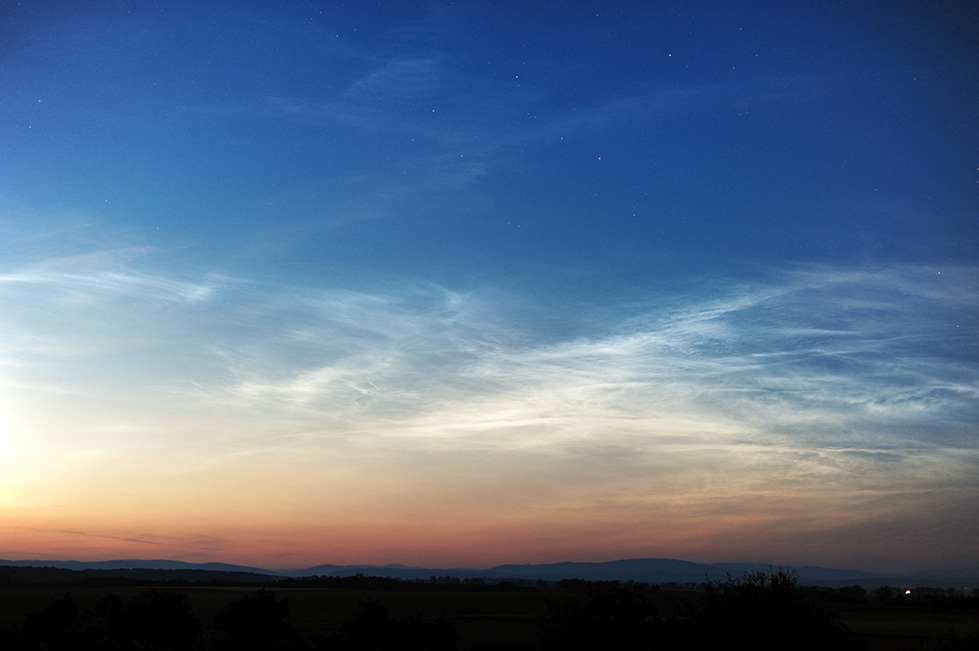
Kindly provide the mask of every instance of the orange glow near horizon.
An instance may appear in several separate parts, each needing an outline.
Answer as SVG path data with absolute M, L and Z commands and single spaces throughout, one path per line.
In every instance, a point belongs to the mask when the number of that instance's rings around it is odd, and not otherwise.
M 614 560 L 620 558 L 665 557 L 706 562 L 765 558 L 777 563 L 874 566 L 876 549 L 893 533 L 885 528 L 874 538 L 875 522 L 861 515 L 863 505 L 841 493 L 830 500 L 805 493 L 760 494 L 750 500 L 739 497 L 732 486 L 728 499 L 703 495 L 651 497 L 638 504 L 604 498 L 560 504 L 525 502 L 490 509 L 492 494 L 438 501 L 393 500 L 390 490 L 332 503 L 316 495 L 296 504 L 289 493 L 279 495 L 261 490 L 242 492 L 237 499 L 218 493 L 220 500 L 195 500 L 191 489 L 163 509 L 164 500 L 105 495 L 95 504 L 76 503 L 42 509 L 5 509 L 2 521 L 3 557 L 13 560 L 107 560 L 123 558 L 166 559 L 199 562 L 217 561 L 274 569 L 305 567 L 321 564 L 401 564 L 428 567 L 486 567 L 507 563 Z M 851 546 L 836 545 L 832 556 L 821 549 L 820 540 L 852 538 Z M 440 492 L 405 485 L 408 495 Z M 922 547 L 927 541 L 909 537 L 907 545 Z M 937 508 L 924 501 L 919 508 Z
M 544 435 L 535 439 L 527 435 L 522 419 L 511 428 L 492 408 L 489 424 L 474 437 L 462 425 L 484 423 L 477 402 L 400 424 L 411 437 L 390 437 L 391 422 L 361 430 L 356 446 L 345 438 L 300 436 L 227 452 L 223 438 L 214 450 L 205 439 L 177 431 L 185 445 L 145 453 L 140 439 L 108 454 L 85 454 L 84 449 L 46 451 L 47 464 L 40 463 L 41 445 L 20 446 L 31 472 L 7 472 L 0 480 L 0 558 L 15 560 L 104 560 L 134 558 L 230 563 L 277 569 L 329 564 L 400 564 L 431 567 L 489 567 L 497 564 L 658 557 L 709 562 L 763 558 L 777 564 L 812 564 L 887 569 L 878 549 L 891 544 L 891 563 L 910 565 L 929 551 L 930 536 L 896 528 L 897 514 L 924 522 L 967 517 L 968 492 L 914 492 L 918 477 L 914 467 L 894 476 L 866 475 L 863 457 L 827 448 L 817 455 L 790 446 L 744 442 L 749 435 L 724 418 L 684 413 L 678 404 L 674 418 L 626 419 L 537 419 Z M 275 420 L 275 413 L 263 419 L 224 424 L 247 442 Z M 517 396 L 509 413 L 561 411 Z M 102 428 L 89 435 L 94 449 L 131 430 Z M 944 543 L 948 553 L 968 555 L 972 540 L 949 536 Z M 445 423 L 462 433 L 450 439 L 434 423 Z M 24 420 L 6 419 L 18 424 L 13 434 L 26 441 Z M 958 473 L 954 461 L 945 457 L 946 472 Z M 968 455 L 959 462 L 966 472 Z

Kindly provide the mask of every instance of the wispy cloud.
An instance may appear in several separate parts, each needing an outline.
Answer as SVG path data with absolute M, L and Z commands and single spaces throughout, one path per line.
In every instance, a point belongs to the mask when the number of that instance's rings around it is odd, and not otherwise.
M 978 396 L 974 341 L 975 309 L 967 299 L 976 290 L 974 269 L 893 268 L 881 271 L 800 270 L 765 283 L 728 288 L 714 298 L 678 297 L 613 324 L 589 314 L 602 328 L 592 336 L 551 341 L 510 309 L 506 298 L 487 292 L 461 293 L 431 285 L 403 285 L 373 292 L 280 287 L 213 277 L 193 282 L 121 268 L 88 268 L 97 257 L 54 262 L 0 277 L 7 327 L 37 326 L 33 335 L 56 339 L 90 331 L 93 318 L 101 323 L 148 324 L 164 311 L 188 338 L 168 342 L 178 355 L 187 346 L 225 366 L 238 381 L 208 389 L 211 397 L 327 417 L 358 412 L 361 418 L 405 418 L 405 431 L 464 431 L 533 428 L 597 436 L 612 422 L 635 431 L 661 419 L 680 417 L 750 437 L 792 437 L 837 444 L 858 433 L 879 435 L 881 442 L 966 443 Z M 59 325 L 54 316 L 70 308 L 76 320 Z M 222 329 L 210 322 L 219 312 L 227 323 Z M 126 338 L 114 345 L 123 350 L 134 340 Z M 30 345 L 21 345 L 18 355 L 31 355 Z M 166 328 L 149 336 L 168 337 Z
M 138 340 L 114 335 L 87 354 L 95 368 L 135 355 L 112 374 L 95 373 L 86 389 L 90 404 L 72 416 L 77 445 L 110 446 L 116 467 L 130 453 L 146 456 L 138 441 L 151 442 L 157 464 L 134 463 L 132 472 L 202 474 L 238 485 L 237 474 L 287 473 L 298 492 L 316 486 L 320 463 L 330 458 L 344 476 L 388 474 L 413 492 L 440 486 L 490 510 L 505 484 L 510 504 L 529 509 L 563 509 L 573 502 L 612 512 L 652 509 L 710 517 L 710 510 L 759 515 L 776 494 L 784 511 L 805 503 L 838 504 L 870 517 L 857 503 L 885 504 L 914 491 L 974 495 L 979 386 L 975 348 L 977 309 L 969 300 L 979 279 L 975 268 L 892 267 L 884 269 L 803 268 L 744 284 L 706 287 L 695 295 L 660 297 L 610 321 L 589 313 L 590 331 L 572 338 L 551 334 L 525 308 L 532 297 L 507 296 L 488 288 L 463 292 L 429 284 L 387 280 L 367 290 L 291 286 L 251 281 L 186 281 L 137 270 L 66 272 L 60 264 L 4 275 L 3 358 L 17 357 L 24 365 L 0 366 L 8 392 L 35 373 L 34 361 L 58 369 L 52 349 L 103 321 L 144 324 Z M 51 316 L 31 339 L 9 325 L 25 326 L 28 314 L 56 314 L 76 292 L 73 322 L 57 323 Z M 15 399 L 15 423 L 24 422 L 17 405 L 50 410 L 45 397 Z M 80 375 L 51 372 L 43 380 L 66 390 Z M 196 359 L 190 376 L 180 364 L 161 373 L 171 359 Z M 166 357 L 145 354 L 156 347 L 166 350 Z M 138 402 L 138 412 L 120 407 Z
M 398 57 L 385 62 L 360 78 L 354 81 L 345 94 L 350 101 L 370 103 L 392 101 L 400 103 L 432 96 L 437 91 L 440 65 L 440 57 L 427 56 L 425 57 Z
M 219 346 L 237 378 L 231 385 L 206 387 L 207 402 L 287 424 L 299 438 L 278 439 L 286 446 L 307 445 L 320 450 L 352 443 L 361 449 L 467 453 L 568 455 L 580 449 L 587 458 L 622 449 L 649 463 L 654 456 L 685 459 L 682 468 L 715 448 L 778 460 L 785 477 L 809 475 L 813 467 L 858 479 L 869 462 L 883 466 L 908 457 L 930 458 L 933 449 L 972 449 L 976 378 L 971 358 L 956 359 L 935 329 L 954 329 L 946 320 L 965 311 L 957 293 L 975 272 L 962 269 L 954 287 L 936 285 L 928 269 L 891 269 L 888 274 L 823 270 L 794 273 L 774 286 L 745 287 L 721 298 L 699 300 L 639 315 L 609 334 L 553 342 L 531 335 L 499 299 L 421 286 L 393 293 L 313 292 L 269 302 L 275 319 L 269 326 Z M 802 450 L 818 450 L 817 457 L 801 458 Z M 929 316 L 919 314 L 928 302 Z
M 803 101 L 825 93 L 837 81 L 828 78 L 796 77 L 792 78 L 769 78 L 732 82 L 665 87 L 584 105 L 538 123 L 538 134 L 549 137 L 574 134 L 581 135 L 599 133 L 614 129 L 627 130 L 642 124 L 657 124 L 664 120 L 718 111 L 733 113 L 779 103 Z
M 316 230 L 368 220 L 383 219 L 415 219 L 433 216 L 442 217 L 468 214 L 488 201 L 479 193 L 479 181 L 488 174 L 488 168 L 482 160 L 458 154 L 437 154 L 395 160 L 370 173 L 351 172 L 321 183 L 315 183 L 264 196 L 259 200 L 264 209 L 278 210 L 309 218 L 298 228 Z
M 196 303 L 207 301 L 213 290 L 213 283 L 194 283 L 137 272 L 102 270 L 88 272 L 77 270 L 76 263 L 89 261 L 88 256 L 67 260 L 60 260 L 26 272 L 1 275 L 0 282 L 11 295 L 19 290 L 36 295 L 41 292 L 51 292 L 43 302 L 51 304 L 83 309 L 87 306 L 103 306 L 114 297 L 124 297 L 129 301 L 135 294 L 145 301 L 167 303 L 171 302 Z
M 246 105 L 226 109 L 235 114 L 257 115 L 274 119 L 288 119 L 328 128 L 340 125 L 370 132 L 404 133 L 433 139 L 438 142 L 459 139 L 457 130 L 438 119 L 438 126 L 433 125 L 433 114 L 446 99 L 441 79 L 445 56 L 434 53 L 426 53 L 413 56 L 400 56 L 375 61 L 359 76 L 347 80 L 346 84 L 328 97 L 271 96 L 261 105 Z

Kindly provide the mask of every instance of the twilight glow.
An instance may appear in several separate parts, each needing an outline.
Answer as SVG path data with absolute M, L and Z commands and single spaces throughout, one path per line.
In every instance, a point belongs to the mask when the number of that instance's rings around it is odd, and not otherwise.
M 441 567 L 656 556 L 708 562 L 745 560 L 897 570 L 979 566 L 979 130 L 979 16 L 960 2 L 910 8 L 864 4 L 689 5 L 572 3 L 566 7 L 436 3 L 342 7 L 332 3 L 120 3 L 94 10 L 57 2 L 4 8 L 0 38 L 0 558 L 166 558 L 286 567 L 331 563 L 401 563 Z

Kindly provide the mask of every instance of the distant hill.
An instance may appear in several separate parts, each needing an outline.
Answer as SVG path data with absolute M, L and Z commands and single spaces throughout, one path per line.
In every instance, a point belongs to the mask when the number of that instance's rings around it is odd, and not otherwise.
M 23 564 L 11 565 L 3 564 L 8 562 L 0 561 L 0 585 L 9 580 L 16 583 L 57 584 L 84 582 L 116 583 L 129 581 L 163 583 L 175 582 L 186 583 L 261 583 L 277 578 L 264 573 L 197 569 L 193 568 L 171 569 L 160 569 L 133 567 L 110 569 L 74 569 L 67 567 L 56 567 L 49 563 L 38 565 Z
M 46 560 L 28 560 L 16 561 L 0 560 L 0 565 L 9 566 L 40 567 L 48 567 L 75 570 L 115 570 L 138 569 L 169 570 L 200 570 L 226 572 L 236 572 L 253 573 L 267 575 L 276 575 L 275 571 L 251 567 L 212 562 L 199 564 L 180 561 L 165 560 L 125 559 L 98 562 Z
M 281 571 L 283 575 L 298 577 L 314 575 L 346 577 L 361 574 L 411 580 L 447 576 L 463 579 L 480 578 L 496 580 L 555 581 L 565 579 L 580 579 L 590 581 L 635 581 L 649 583 L 702 583 L 708 580 L 726 580 L 728 576 L 741 577 L 747 572 L 766 571 L 772 566 L 767 564 L 745 563 L 704 564 L 672 559 L 647 558 L 622 560 L 596 563 L 562 562 L 547 564 L 507 564 L 484 569 L 454 568 L 443 569 L 415 568 L 398 565 L 374 566 L 350 566 L 322 565 L 311 568 Z M 844 570 L 814 567 L 794 568 L 785 567 L 796 571 L 801 584 L 832 586 L 874 583 L 878 575 L 857 570 Z
M 541 578 L 549 580 L 558 580 L 568 578 L 575 578 L 593 581 L 609 580 L 666 583 L 670 582 L 685 583 L 701 583 L 710 578 L 722 578 L 717 570 L 711 566 L 680 560 L 652 558 L 623 560 L 598 563 L 563 562 L 551 564 L 529 565 L 504 565 L 492 568 L 492 572 L 518 578 Z
M 0 561 L 0 574 L 22 582 L 27 575 L 31 582 L 57 582 L 111 577 L 166 581 L 175 580 L 198 582 L 217 581 L 257 582 L 286 577 L 298 578 L 314 576 L 346 577 L 359 575 L 411 580 L 428 580 L 433 577 L 480 578 L 491 581 L 519 580 L 524 581 L 575 579 L 591 581 L 633 581 L 662 584 L 671 583 L 698 584 L 708 580 L 724 581 L 729 576 L 740 578 L 747 572 L 768 571 L 771 565 L 761 563 L 724 563 L 704 564 L 672 559 L 646 558 L 593 563 L 563 562 L 544 564 L 507 564 L 484 569 L 460 568 L 445 569 L 412 567 L 401 565 L 320 565 L 308 568 L 278 571 L 220 563 L 193 564 L 179 561 L 130 559 L 99 562 L 65 561 Z M 950 587 L 979 586 L 979 571 L 946 572 L 910 575 L 884 575 L 861 571 L 807 566 L 801 567 L 780 566 L 796 573 L 801 584 L 834 587 L 859 584 L 870 590 L 881 585 L 926 587 Z

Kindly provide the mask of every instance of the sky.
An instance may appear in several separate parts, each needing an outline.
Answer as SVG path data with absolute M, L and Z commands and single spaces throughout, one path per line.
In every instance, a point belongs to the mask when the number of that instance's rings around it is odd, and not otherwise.
M 897 571 L 979 567 L 979 12 L 972 2 L 314 2 L 22 2 L 0 7 L 0 558 L 100 560 L 130 558 L 218 561 L 274 568 L 360 563 L 445 567 L 662 557 L 704 562 L 745 561 Z

